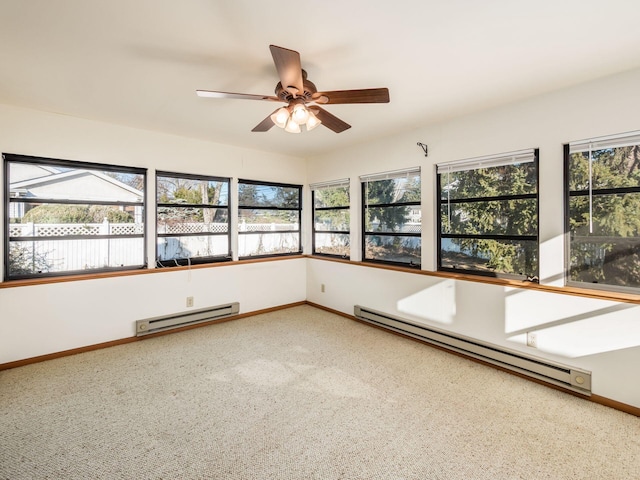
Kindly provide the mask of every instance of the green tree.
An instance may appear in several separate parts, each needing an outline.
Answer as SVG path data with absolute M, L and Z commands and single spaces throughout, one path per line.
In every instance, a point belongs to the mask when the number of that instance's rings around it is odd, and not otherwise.
M 350 205 L 349 188 L 345 186 L 337 186 L 318 189 L 314 191 L 314 208 L 328 208 L 347 207 Z M 315 212 L 316 229 L 322 224 L 328 230 L 334 230 L 349 231 L 350 227 L 349 222 L 349 213 L 348 209 L 336 209 L 332 210 L 323 210 Z
M 176 177 L 159 177 L 157 196 L 158 203 L 166 203 L 175 204 L 177 207 L 164 206 L 158 208 L 158 213 L 163 222 L 167 223 L 190 222 L 205 223 L 222 222 L 226 221 L 227 210 L 215 208 L 220 201 L 227 183 L 222 181 L 195 180 Z M 203 207 L 205 205 L 210 207 Z
M 383 234 L 403 232 L 403 228 L 410 219 L 411 211 L 420 206 L 420 175 L 412 175 L 414 176 L 370 181 L 365 184 L 365 231 L 373 233 L 367 238 L 367 257 L 374 258 L 380 257 L 389 260 L 420 263 L 420 247 L 415 245 L 415 239 L 410 236 L 391 236 Z M 418 205 L 405 205 L 414 202 Z M 372 235 L 378 232 L 382 235 Z
M 589 199 L 588 195 L 570 197 L 569 225 L 571 241 L 570 256 L 570 275 L 573 280 L 623 286 L 640 287 L 640 193 L 626 191 L 618 193 L 603 189 L 634 188 L 640 187 L 640 144 L 626 147 L 593 150 L 591 157 L 591 186 L 593 193 L 590 212 Z M 589 192 L 589 152 L 578 152 L 571 154 L 569 161 L 569 190 L 575 192 Z
M 72 224 L 99 223 L 103 222 L 105 218 L 111 223 L 131 223 L 135 220 L 132 215 L 116 206 L 92 205 L 75 205 L 53 204 L 45 204 L 33 208 L 26 213 L 22 219 L 22 223 L 32 222 L 33 223 L 52 224 L 59 223 Z
M 537 205 L 535 199 L 508 199 L 509 196 L 535 194 L 537 189 L 537 174 L 534 162 L 516 165 L 507 165 L 488 168 L 481 168 L 441 174 L 441 203 L 442 207 L 441 216 L 442 232 L 453 235 L 506 236 L 528 236 L 537 234 Z M 524 242 L 494 239 L 472 238 L 452 238 L 452 243 L 458 246 L 460 250 L 458 262 L 474 269 L 516 274 L 532 274 L 537 271 L 537 246 L 532 242 Z M 449 200 L 462 200 L 462 203 L 449 203 Z M 455 257 L 454 253 L 446 252 L 445 256 Z M 451 258 L 447 260 L 456 263 Z
M 365 188 L 366 215 L 365 222 L 367 231 L 374 231 L 374 221 L 379 222 L 376 231 L 397 232 L 408 220 L 412 206 L 393 206 L 394 204 L 408 202 L 420 202 L 420 176 L 414 176 L 409 179 L 403 178 L 379 180 L 366 183 Z M 392 205 L 392 206 L 375 207 L 380 204 Z
M 244 206 L 254 206 L 260 204 L 260 197 L 258 193 L 258 186 L 254 184 L 240 183 L 238 191 L 238 197 L 239 205 Z
M 28 275 L 35 273 L 49 272 L 52 267 L 47 258 L 46 254 L 40 254 L 35 251 L 32 246 L 28 246 L 19 242 L 12 242 L 10 245 L 8 271 L 11 276 Z

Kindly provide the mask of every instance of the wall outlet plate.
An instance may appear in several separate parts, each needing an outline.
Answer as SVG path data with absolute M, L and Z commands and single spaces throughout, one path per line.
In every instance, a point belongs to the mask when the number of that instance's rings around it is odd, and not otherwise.
M 534 332 L 527 332 L 526 337 L 527 346 L 534 348 L 537 348 L 537 334 Z

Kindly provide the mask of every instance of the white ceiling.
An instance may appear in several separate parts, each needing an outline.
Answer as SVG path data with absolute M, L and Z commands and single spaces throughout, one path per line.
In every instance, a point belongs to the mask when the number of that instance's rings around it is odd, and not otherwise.
M 0 102 L 68 115 L 290 155 L 308 157 L 407 129 L 425 125 L 640 66 L 640 3 L 636 0 L 410 0 L 383 1 L 363 0 L 298 0 L 293 2 L 261 0 L 0 0 Z M 298 51 L 311 81 L 321 90 L 389 87 L 390 104 L 360 105 L 330 105 L 325 108 L 353 127 L 338 135 L 323 127 L 293 136 L 275 127 L 265 133 L 251 133 L 251 129 L 275 109 L 273 102 L 198 98 L 195 89 L 271 95 L 278 80 L 269 49 L 270 43 Z

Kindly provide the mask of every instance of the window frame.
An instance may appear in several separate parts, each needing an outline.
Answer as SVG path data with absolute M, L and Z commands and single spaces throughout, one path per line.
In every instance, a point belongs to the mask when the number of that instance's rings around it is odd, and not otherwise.
M 597 197 L 613 197 L 630 194 L 640 194 L 640 185 L 633 187 L 624 187 L 602 188 L 595 189 L 590 186 L 587 190 L 570 190 L 570 168 L 571 146 L 589 143 L 594 143 L 593 151 L 612 148 L 621 148 L 625 146 L 640 145 L 640 131 L 636 131 L 595 138 L 592 139 L 567 143 L 563 145 L 564 167 L 563 171 L 564 177 L 564 251 L 565 255 L 564 264 L 564 275 L 565 285 L 569 287 L 624 293 L 639 294 L 640 287 L 636 287 L 583 281 L 571 280 L 571 228 L 570 224 L 571 218 L 571 197 L 590 196 L 592 200 Z M 630 145 L 623 140 L 627 138 L 636 140 Z M 618 237 L 621 238 L 637 238 L 640 242 L 640 235 L 633 237 Z
M 255 235 L 259 234 L 274 235 L 286 233 L 298 233 L 298 246 L 297 250 L 293 252 L 277 253 L 270 253 L 258 255 L 240 255 L 238 244 L 238 256 L 239 260 L 253 259 L 301 255 L 303 251 L 302 246 L 302 216 L 303 204 L 302 185 L 274 182 L 244 179 L 238 179 L 237 186 L 238 193 L 239 193 L 241 184 L 273 187 L 292 188 L 298 191 L 298 208 L 257 205 L 241 205 L 240 197 L 238 200 L 238 218 L 242 210 L 268 210 L 297 212 L 298 218 L 298 230 L 280 230 L 272 232 L 268 231 L 242 232 L 238 220 L 237 234 L 239 238 L 245 235 Z
M 147 240 L 148 236 L 147 207 L 147 172 L 146 168 L 88 162 L 9 153 L 2 153 L 4 181 L 3 185 L 5 206 L 3 216 L 4 233 L 3 262 L 3 281 L 73 276 L 71 275 L 87 275 L 112 272 L 138 270 L 147 268 Z M 142 233 L 119 235 L 110 234 L 90 235 L 68 235 L 41 237 L 41 240 L 34 240 L 40 237 L 13 237 L 18 239 L 12 241 L 10 232 L 11 210 L 11 203 L 59 205 L 91 205 L 129 207 L 141 207 L 142 227 Z M 100 172 L 113 172 L 117 173 L 141 175 L 143 186 L 141 202 L 79 199 L 63 200 L 58 198 L 36 197 L 12 197 L 10 190 L 11 181 L 10 176 L 10 165 L 17 163 L 65 168 L 72 170 L 94 170 Z M 54 241 L 130 239 L 139 237 L 142 241 L 142 263 L 124 266 L 117 266 L 47 272 L 16 274 L 12 275 L 9 267 L 11 259 L 11 245 L 22 241 L 37 242 Z
M 540 260 L 540 250 L 539 233 L 540 223 L 539 219 L 540 205 L 539 185 L 540 181 L 539 168 L 539 148 L 534 148 L 528 150 L 489 156 L 455 162 L 450 164 L 463 166 L 468 163 L 469 167 L 460 170 L 468 171 L 501 166 L 500 163 L 492 164 L 490 159 L 506 157 L 524 152 L 533 151 L 533 161 L 536 171 L 535 193 L 527 194 L 518 194 L 500 195 L 447 200 L 447 204 L 479 203 L 484 202 L 535 199 L 536 203 L 536 220 L 535 235 L 468 234 L 451 234 L 443 233 L 442 214 L 443 201 L 442 196 L 442 173 L 436 173 L 437 248 L 437 271 L 498 278 L 532 281 L 539 283 Z M 528 272 L 523 275 L 517 274 L 460 268 L 442 266 L 443 255 L 442 240 L 447 238 L 451 239 L 456 238 L 464 239 L 510 241 L 535 241 L 538 263 L 536 272 Z M 478 165 L 473 169 L 471 165 Z M 445 165 L 440 163 L 437 167 Z
M 325 253 L 316 251 L 316 234 L 330 234 L 345 235 L 348 237 L 350 246 L 350 224 L 346 231 L 340 230 L 316 230 L 316 212 L 319 211 L 323 212 L 340 211 L 346 210 L 350 214 L 351 203 L 350 194 L 350 186 L 349 179 L 334 181 L 321 184 L 313 184 L 310 186 L 312 195 L 312 254 L 314 255 L 345 259 L 350 259 L 350 254 L 341 255 L 337 254 Z M 341 187 L 346 188 L 349 202 L 347 205 L 332 207 L 316 207 L 316 192 L 323 189 L 338 188 Z
M 156 171 L 155 175 L 156 189 L 156 210 L 155 214 L 156 222 L 156 235 L 155 252 L 156 266 L 161 267 L 180 266 L 232 261 L 231 250 L 231 197 L 230 193 L 231 183 L 231 179 L 227 177 L 221 177 L 205 175 L 181 173 L 165 171 Z M 172 233 L 158 233 L 158 217 L 159 209 L 164 207 L 175 208 L 208 208 L 225 209 L 227 212 L 227 232 L 222 232 Z M 193 204 L 189 203 L 181 204 L 158 202 L 158 186 L 161 177 L 187 180 L 225 182 L 227 185 L 227 205 L 200 204 Z M 221 236 L 223 235 L 227 236 L 227 253 L 222 255 L 193 257 L 164 260 L 159 260 L 158 249 L 158 238 L 177 237 L 214 236 Z
M 368 182 L 396 179 L 415 172 L 420 179 L 420 193 L 422 196 L 422 170 L 418 167 L 389 172 L 369 175 L 364 175 L 360 177 L 361 191 L 361 257 L 363 262 L 412 268 L 421 269 L 421 258 L 419 263 L 409 262 L 404 262 L 371 258 L 367 258 L 366 254 L 367 250 L 367 236 L 373 236 L 395 238 L 416 238 L 420 239 L 420 257 L 422 252 L 422 226 L 419 233 L 397 232 L 373 232 L 367 231 L 366 226 L 367 210 L 369 207 L 367 199 L 367 186 Z M 416 206 L 420 208 L 422 218 L 422 200 L 419 201 L 412 201 L 384 203 L 377 203 L 371 206 L 371 208 L 385 208 L 408 207 Z

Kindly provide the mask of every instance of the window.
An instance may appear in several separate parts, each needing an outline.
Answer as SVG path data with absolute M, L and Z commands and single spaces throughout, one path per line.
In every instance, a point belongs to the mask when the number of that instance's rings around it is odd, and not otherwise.
M 157 207 L 157 264 L 164 266 L 203 263 L 226 260 L 230 260 L 229 195 L 229 179 L 162 172 L 158 172 L 156 189 Z
M 438 228 L 439 237 L 438 270 L 517 278 L 523 277 L 537 281 L 538 273 L 538 149 L 521 151 L 437 165 L 438 209 L 439 213 Z
M 301 195 L 302 187 L 298 185 L 267 183 L 248 180 L 239 180 L 238 189 L 239 201 L 238 238 L 240 258 L 294 254 L 302 253 L 300 229 L 301 211 Z
M 349 192 L 349 179 L 311 185 L 313 210 L 313 254 L 339 256 L 345 258 L 350 258 L 350 218 L 349 207 L 350 203 Z
M 627 134 L 571 143 L 565 148 L 566 182 L 568 192 L 566 222 L 566 229 L 568 233 L 567 282 L 579 286 L 598 287 L 617 290 L 640 287 L 640 131 Z
M 146 170 L 142 169 L 5 154 L 5 196 L 7 200 L 5 214 L 5 279 L 15 279 L 128 269 L 143 268 L 146 262 L 144 210 Z
M 412 169 L 365 176 L 361 177 L 363 205 L 363 261 L 368 261 L 419 267 L 421 263 L 421 190 L 420 169 Z

